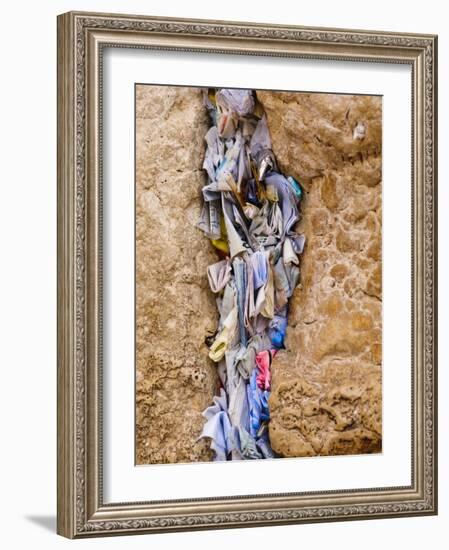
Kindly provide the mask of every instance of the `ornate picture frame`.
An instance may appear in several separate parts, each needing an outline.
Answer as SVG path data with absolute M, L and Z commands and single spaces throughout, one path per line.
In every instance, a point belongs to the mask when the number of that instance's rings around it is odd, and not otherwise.
M 429 35 L 347 30 L 123 15 L 69 12 L 58 17 L 58 432 L 58 533 L 69 538 L 112 535 L 272 525 L 312 522 L 428 515 L 437 514 L 437 157 L 437 36 Z M 237 496 L 220 496 L 198 499 L 154 500 L 150 493 L 146 502 L 106 503 L 103 496 L 103 351 L 102 180 L 103 176 L 102 130 L 103 53 L 105 48 L 126 48 L 265 56 L 334 61 L 403 64 L 411 67 L 412 175 L 412 267 L 411 433 L 411 485 L 403 486 Z

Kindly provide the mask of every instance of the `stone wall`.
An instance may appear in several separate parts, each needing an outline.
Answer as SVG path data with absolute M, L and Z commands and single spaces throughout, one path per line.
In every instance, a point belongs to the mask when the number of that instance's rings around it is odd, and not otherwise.
M 215 302 L 207 284 L 206 267 L 216 260 L 216 255 L 203 235 L 196 227 L 201 207 L 201 191 L 205 176 L 201 168 L 205 149 L 204 136 L 208 128 L 208 121 L 199 89 L 140 85 L 136 91 L 136 386 L 136 460 L 137 464 L 199 461 L 211 459 L 211 452 L 206 441 L 195 442 L 203 427 L 202 411 L 209 406 L 216 391 L 216 370 L 207 357 L 208 350 L 204 343 L 205 334 L 215 331 L 217 318 Z
M 301 267 L 301 285 L 292 297 L 287 334 L 287 350 L 277 354 L 273 364 L 270 436 L 273 448 L 285 457 L 370 452 L 381 451 L 381 99 L 377 97 L 257 92 L 266 110 L 275 153 L 282 171 L 297 178 L 305 187 L 301 228 L 307 239 Z M 136 95 L 136 425 L 136 459 L 138 464 L 211 460 L 211 453 L 206 442 L 196 443 L 203 425 L 202 411 L 209 405 L 218 388 L 215 367 L 208 359 L 203 337 L 216 329 L 217 309 L 207 283 L 206 268 L 218 258 L 204 235 L 195 227 L 201 207 L 200 190 L 206 177 L 201 169 L 205 148 L 204 137 L 209 125 L 199 89 L 138 85 Z
M 257 92 L 267 113 L 273 148 L 282 172 L 293 176 L 302 183 L 306 191 L 303 203 L 303 220 L 299 226 L 306 236 L 306 248 L 302 258 L 301 285 L 292 296 L 286 342 L 287 350 L 278 354 L 273 362 L 273 379 L 270 406 L 271 413 L 270 438 L 274 450 L 286 457 L 377 452 L 381 450 L 381 184 L 381 98 L 364 96 Z

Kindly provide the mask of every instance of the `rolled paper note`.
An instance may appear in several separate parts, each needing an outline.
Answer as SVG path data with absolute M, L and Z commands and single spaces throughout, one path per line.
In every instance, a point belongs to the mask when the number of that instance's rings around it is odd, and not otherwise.
M 209 356 L 214 362 L 218 362 L 223 358 L 226 351 L 230 345 L 234 338 L 236 329 L 237 328 L 238 314 L 237 305 L 235 305 L 229 313 L 224 322 L 222 329 L 217 336 L 210 349 Z
M 253 91 L 245 89 L 221 89 L 215 96 L 216 103 L 219 104 L 240 116 L 246 116 L 253 112 L 255 105 Z
M 270 368 L 272 360 L 271 350 L 265 350 L 260 352 L 256 356 L 256 363 L 258 370 L 257 379 L 256 377 L 258 387 L 264 390 L 269 390 L 271 383 L 271 377 Z
M 287 323 L 287 318 L 277 315 L 276 314 L 270 324 L 269 333 L 270 339 L 272 344 L 275 348 L 280 349 L 284 347 L 284 341 L 286 333 Z
M 211 287 L 212 292 L 217 293 L 221 291 L 225 287 L 228 282 L 230 278 L 231 272 L 231 266 L 228 258 L 212 265 L 208 266 L 207 271 L 208 278 L 210 289 Z
M 294 194 L 298 201 L 302 199 L 303 195 L 302 187 L 301 186 L 292 176 L 289 176 L 286 178 Z
M 299 260 L 296 253 L 295 252 L 293 246 L 292 241 L 287 237 L 284 242 L 283 251 L 283 260 L 284 264 L 288 264 L 293 263 L 297 265 L 299 264 Z

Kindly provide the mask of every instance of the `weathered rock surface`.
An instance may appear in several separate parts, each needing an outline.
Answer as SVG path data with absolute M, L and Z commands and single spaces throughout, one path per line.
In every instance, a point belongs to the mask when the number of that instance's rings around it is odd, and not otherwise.
M 212 454 L 206 441 L 196 442 L 203 426 L 202 411 L 211 404 L 217 382 L 215 366 L 210 362 L 204 340 L 206 333 L 215 331 L 217 315 L 214 299 L 208 288 L 206 266 L 216 261 L 216 255 L 203 235 L 196 227 L 202 202 L 201 191 L 205 176 L 201 168 L 205 149 L 204 136 L 208 128 L 208 121 L 199 89 L 142 85 L 137 86 L 136 98 L 136 356 L 136 463 L 141 464 L 211 460 Z
M 286 351 L 277 354 L 273 366 L 270 435 L 273 448 L 285 457 L 376 452 L 381 450 L 381 139 L 381 99 L 377 97 L 257 92 L 266 110 L 275 153 L 282 171 L 299 179 L 306 190 L 300 227 L 308 239 L 302 259 L 301 288 L 297 288 L 291 302 Z M 216 254 L 196 225 L 202 203 L 200 193 L 205 176 L 201 168 L 208 122 L 199 89 L 146 86 L 137 86 L 136 122 L 136 462 L 140 464 L 211 460 L 212 455 L 206 440 L 196 441 L 204 424 L 201 414 L 218 390 L 215 366 L 208 359 L 203 337 L 216 329 L 217 311 L 206 277 L 206 267 L 217 260 Z
M 303 218 L 299 228 L 306 234 L 307 243 L 302 259 L 301 287 L 296 289 L 291 301 L 286 344 L 287 350 L 277 354 L 273 364 L 272 380 L 270 438 L 274 450 L 286 457 L 377 452 L 381 451 L 381 316 L 382 312 L 381 249 L 381 98 L 362 96 L 257 92 L 266 111 L 275 154 L 283 173 L 292 175 L 304 185 Z

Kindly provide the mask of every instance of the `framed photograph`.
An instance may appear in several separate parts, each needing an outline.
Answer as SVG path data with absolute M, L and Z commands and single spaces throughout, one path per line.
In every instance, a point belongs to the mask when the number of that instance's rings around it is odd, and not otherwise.
M 437 513 L 436 361 L 437 353 L 436 256 L 437 36 L 427 35 L 72 12 L 58 17 L 58 533 L 69 538 L 125 534 L 425 515 Z

